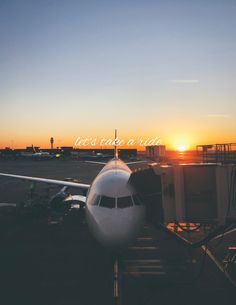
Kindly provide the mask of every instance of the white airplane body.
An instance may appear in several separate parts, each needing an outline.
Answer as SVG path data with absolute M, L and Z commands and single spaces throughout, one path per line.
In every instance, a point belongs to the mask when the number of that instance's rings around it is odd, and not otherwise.
M 94 180 L 91 185 L 66 181 L 15 175 L 10 174 L 0 173 L 0 176 L 4 176 L 33 181 L 43 182 L 65 186 L 77 187 L 81 189 L 88 190 L 87 197 L 79 195 L 79 200 L 86 203 L 86 216 L 88 225 L 95 238 L 103 245 L 107 247 L 118 248 L 123 248 L 136 237 L 141 227 L 143 226 L 145 217 L 145 208 L 141 203 L 136 192 L 129 183 L 129 179 L 132 172 L 126 164 L 118 158 L 118 153 L 115 146 L 115 157 L 107 163 Z M 71 197 L 75 199 L 77 195 Z
M 105 246 L 118 248 L 126 245 L 134 238 L 135 238 L 144 222 L 145 214 L 145 209 L 139 200 L 135 191 L 129 183 L 131 171 L 127 165 L 119 159 L 113 159 L 105 165 L 93 182 L 88 193 L 86 201 L 86 215 L 90 229 L 97 240 Z

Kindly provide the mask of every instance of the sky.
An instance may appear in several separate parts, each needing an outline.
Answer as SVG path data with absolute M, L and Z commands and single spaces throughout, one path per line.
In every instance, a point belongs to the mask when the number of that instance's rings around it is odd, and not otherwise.
M 236 0 L 201 0 L 195 1 L 181 0 L 59 0 L 0 0 L 0 147 L 8 146 L 16 148 L 32 145 L 46 147 L 50 146 L 49 138 L 53 135 L 56 146 L 73 145 L 78 137 L 91 139 L 112 138 L 116 127 L 120 137 L 126 141 L 132 138 L 138 143 L 139 139 L 160 139 L 160 143 L 173 150 L 178 144 L 184 144 L 189 148 L 194 148 L 198 144 L 236 142 Z

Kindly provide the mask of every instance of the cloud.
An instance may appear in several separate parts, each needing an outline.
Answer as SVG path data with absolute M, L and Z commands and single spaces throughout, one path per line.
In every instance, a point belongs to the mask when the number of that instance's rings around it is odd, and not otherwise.
M 188 84 L 194 84 L 199 83 L 199 80 L 195 79 L 173 79 L 175 80 L 170 80 L 171 83 Z
M 207 115 L 203 115 L 203 117 L 210 118 L 227 118 L 230 116 L 227 114 L 205 114 Z

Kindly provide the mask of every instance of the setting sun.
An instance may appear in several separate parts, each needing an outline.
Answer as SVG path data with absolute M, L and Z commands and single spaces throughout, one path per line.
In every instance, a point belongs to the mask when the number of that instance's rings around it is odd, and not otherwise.
M 181 152 L 185 151 L 186 149 L 186 145 L 184 144 L 178 144 L 177 146 L 177 150 Z

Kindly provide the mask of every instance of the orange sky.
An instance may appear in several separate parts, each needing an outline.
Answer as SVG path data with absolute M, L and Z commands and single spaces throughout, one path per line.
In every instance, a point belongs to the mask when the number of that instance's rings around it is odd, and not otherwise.
M 167 149 L 173 150 L 177 149 L 178 145 L 182 144 L 186 145 L 186 149 L 195 149 L 196 145 L 201 144 L 208 144 L 223 143 L 236 142 L 236 137 L 234 137 L 234 132 L 227 131 L 227 135 L 219 129 L 215 128 L 215 130 L 208 134 L 199 128 L 198 132 L 190 130 L 193 126 L 190 127 L 188 132 L 172 132 L 168 130 L 158 133 L 154 131 L 149 133 L 132 133 L 119 132 L 118 137 L 119 141 L 121 141 L 120 146 L 122 148 L 137 148 L 140 150 L 144 149 L 145 145 L 158 144 L 166 145 Z M 113 132 L 102 131 L 103 133 L 83 132 L 79 134 L 75 132 L 59 134 L 46 132 L 42 133 L 34 131 L 31 129 L 25 134 L 5 135 L 1 137 L 0 147 L 2 148 L 6 147 L 21 148 L 32 145 L 41 147 L 42 148 L 50 148 L 50 137 L 54 136 L 54 147 L 69 146 L 73 146 L 79 148 L 110 148 L 113 146 L 108 144 L 113 140 Z

